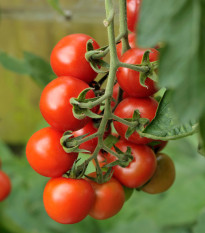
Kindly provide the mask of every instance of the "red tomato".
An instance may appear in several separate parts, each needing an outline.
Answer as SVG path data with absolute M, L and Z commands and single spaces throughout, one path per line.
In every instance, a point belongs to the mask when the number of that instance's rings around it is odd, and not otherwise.
M 119 117 L 124 118 L 132 118 L 133 114 L 135 110 L 139 110 L 141 119 L 142 118 L 146 118 L 150 120 L 150 123 L 155 116 L 157 109 L 158 105 L 157 101 L 150 97 L 144 98 L 137 98 L 129 97 L 120 102 L 115 111 L 114 114 Z M 147 144 L 151 142 L 152 140 L 145 137 L 140 137 L 140 135 L 136 132 L 134 132 L 128 139 L 128 141 L 138 144 Z M 115 121 L 114 126 L 119 135 L 125 139 L 125 135 L 128 128 L 129 127 L 119 122 Z
M 51 65 L 53 69 L 57 76 L 73 76 L 86 82 L 89 83 L 94 80 L 97 75 L 97 73 L 91 68 L 90 63 L 86 61 L 85 57 L 86 49 L 86 44 L 88 40 L 92 39 L 94 49 L 98 49 L 100 47 L 99 46 L 95 40 L 91 37 L 87 35 L 83 34 L 71 34 L 61 39 L 54 48 L 51 54 Z
M 114 107 L 116 103 L 118 98 L 119 89 L 119 85 L 120 84 L 116 83 L 113 88 L 113 93 L 112 97 L 114 98 L 116 102 L 112 101 L 111 103 L 111 107 Z M 123 91 L 123 99 L 129 96 L 128 95 L 127 93 Z
M 169 141 L 163 141 L 159 140 L 155 141 L 155 140 L 152 142 L 156 142 L 160 143 L 152 146 L 151 144 L 151 148 L 155 151 L 155 153 L 160 151 L 164 149 L 166 146 L 168 142 Z
M 121 140 L 114 145 L 117 147 L 123 152 L 126 152 L 128 146 L 129 148 L 130 146 L 132 153 L 133 159 L 128 166 L 124 168 L 120 166 L 115 166 L 113 167 L 114 171 L 114 177 L 122 184 L 127 187 L 132 188 L 136 188 L 141 186 L 147 182 L 152 176 L 154 173 L 156 169 L 156 158 L 154 153 L 148 146 L 144 145 L 138 145 L 128 142 Z M 116 157 L 110 154 L 109 153 L 109 158 L 110 162 L 115 161 Z
M 27 143 L 26 152 L 27 159 L 31 167 L 38 173 L 44 176 L 49 177 L 60 177 L 71 168 L 74 162 L 77 158 L 77 153 L 66 153 L 63 149 L 60 143 L 60 140 L 63 135 L 62 133 L 50 127 L 41 129 L 34 134 L 32 136 Z
M 161 153 L 159 154 L 157 154 L 157 166 L 156 170 L 154 174 L 148 183 L 144 186 L 142 188 L 143 191 L 148 193 L 151 194 L 156 194 L 164 192 L 170 188 L 174 182 L 175 178 L 175 167 L 173 162 L 171 158 L 165 154 Z
M 140 83 L 140 72 L 135 71 L 127 68 L 121 67 L 120 67 L 116 73 L 118 82 L 121 88 L 131 96 L 134 97 L 145 97 L 153 95 L 157 90 L 154 81 L 148 78 L 146 79 L 145 84 L 148 87 L 143 87 Z M 133 64 L 141 64 L 144 52 L 147 50 L 151 50 L 152 51 L 149 56 L 151 62 L 155 61 L 158 59 L 159 53 L 156 49 L 145 49 L 133 48 L 124 53 L 121 58 L 120 61 L 124 63 Z
M 0 171 L 0 201 L 2 201 L 6 199 L 10 193 L 11 191 L 11 182 L 9 177 L 2 171 Z
M 60 77 L 50 82 L 44 89 L 41 96 L 40 103 L 40 109 L 42 114 L 45 119 L 50 125 L 58 130 L 63 132 L 69 130 L 75 131 L 85 126 L 89 122 L 89 118 L 87 117 L 81 120 L 76 119 L 73 115 L 72 111 L 73 107 L 70 103 L 70 99 L 73 97 L 77 98 L 80 93 L 85 89 L 89 87 L 88 84 L 82 81 L 71 76 L 67 76 L 65 77 Z M 93 91 L 89 91 L 85 97 L 90 98 L 96 97 L 95 96 Z
M 74 137 L 83 136 L 81 135 L 88 134 L 88 136 L 89 136 L 97 132 L 98 129 L 97 129 L 92 121 L 91 120 L 88 124 L 81 129 L 77 131 L 74 131 L 73 133 Z M 98 138 L 96 137 L 92 139 L 83 143 L 79 146 L 80 149 L 84 149 L 90 151 L 92 153 L 93 153 L 98 143 Z M 106 131 L 104 135 L 104 139 L 109 135 L 109 131 Z
M 138 21 L 139 12 L 141 1 L 142 0 L 127 0 L 127 19 L 128 29 L 133 32 L 135 32 L 137 23 Z
M 100 167 L 102 167 L 107 164 L 107 156 L 108 156 L 107 152 L 103 151 L 100 151 L 97 156 L 97 159 L 99 163 Z M 94 165 L 95 167 L 96 165 L 96 164 L 95 160 L 92 160 Z
M 134 33 L 130 33 L 128 36 L 128 38 L 129 44 L 131 48 L 137 48 L 136 43 L 136 34 Z M 116 47 L 117 51 L 117 55 L 119 59 L 120 58 L 122 54 L 122 44 L 120 41 L 119 45 L 118 43 Z
M 57 222 L 64 224 L 73 224 L 78 222 L 84 219 L 88 214 L 90 210 L 93 205 L 95 198 L 95 194 L 93 189 L 90 184 L 86 180 L 80 179 L 74 179 L 61 177 L 59 178 L 52 178 L 46 185 L 43 196 L 43 200 L 46 212 L 51 218 Z
M 103 220 L 111 217 L 117 214 L 121 209 L 125 201 L 125 194 L 122 186 L 115 178 L 111 178 L 108 182 L 101 184 L 96 183 L 96 182 L 89 180 L 88 181 L 92 186 L 95 192 L 95 201 L 89 213 L 90 216 L 94 218 L 99 220 Z M 94 176 L 95 178 L 96 174 L 94 173 L 90 174 L 88 175 L 90 176 Z

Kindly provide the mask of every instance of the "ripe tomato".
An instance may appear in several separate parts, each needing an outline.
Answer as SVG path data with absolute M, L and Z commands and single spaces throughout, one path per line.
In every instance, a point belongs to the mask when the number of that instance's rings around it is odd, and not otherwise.
M 142 0 L 127 0 L 127 19 L 128 29 L 133 32 L 136 30 L 136 27 L 138 19 L 139 12 L 141 1 Z
M 119 148 L 122 152 L 126 152 L 128 146 L 129 148 L 130 146 L 133 159 L 127 167 L 115 166 L 113 167 L 114 171 L 114 176 L 120 183 L 129 188 L 136 188 L 141 186 L 145 184 L 153 175 L 156 169 L 156 158 L 154 153 L 148 146 L 144 145 L 138 145 L 128 142 L 121 140 L 117 142 L 115 146 Z M 109 155 L 109 161 L 111 162 L 116 160 L 116 157 L 110 154 Z
M 74 179 L 61 177 L 59 178 L 53 178 L 46 184 L 43 195 L 43 200 L 46 212 L 51 218 L 57 222 L 64 224 L 73 224 L 78 222 L 84 219 L 88 214 L 90 210 L 93 205 L 95 198 L 95 194 L 93 189 L 90 184 L 86 180 L 80 179 Z
M 150 97 L 144 98 L 137 98 L 129 97 L 120 102 L 115 111 L 114 114 L 119 117 L 124 118 L 132 118 L 133 114 L 135 110 L 139 110 L 141 119 L 142 118 L 146 118 L 150 120 L 151 121 L 155 116 L 158 105 L 157 101 Z M 153 140 L 145 137 L 140 137 L 140 135 L 136 132 L 134 132 L 128 139 L 128 141 L 138 144 L 147 144 Z M 128 128 L 129 127 L 119 122 L 115 121 L 114 126 L 119 135 L 125 139 L 125 135 Z
M 88 181 L 92 186 L 95 192 L 95 201 L 89 213 L 90 216 L 94 218 L 99 220 L 103 220 L 111 217 L 117 214 L 121 209 L 125 201 L 125 194 L 122 186 L 115 178 L 111 178 L 108 182 L 101 184 L 96 183 L 96 182 L 89 180 Z M 97 175 L 94 173 L 90 174 L 88 175 L 94 177 Z
M 74 162 L 77 158 L 77 153 L 66 153 L 63 149 L 60 143 L 60 140 L 63 135 L 62 133 L 50 127 L 48 127 L 40 130 L 33 134 L 27 143 L 26 152 L 27 159 L 31 167 L 38 173 L 44 176 L 49 177 L 60 177 L 71 168 Z
M 83 34 L 71 34 L 61 39 L 54 48 L 51 54 L 51 65 L 53 69 L 57 76 L 73 76 L 86 82 L 89 83 L 94 80 L 97 75 L 97 73 L 91 68 L 90 63 L 86 61 L 85 57 L 86 49 L 86 44 L 88 40 L 92 39 L 94 49 L 98 49 L 100 47 L 99 46 L 95 40 L 91 37 L 87 35 Z
M 165 141 L 157 140 L 155 141 L 154 139 L 153 144 L 155 142 L 159 144 L 152 145 L 152 143 L 151 141 L 151 145 L 149 145 L 154 151 L 156 153 L 164 149 L 166 146 L 168 142 L 169 141 Z
M 100 151 L 97 156 L 97 159 L 99 163 L 100 167 L 102 167 L 107 164 L 107 156 L 108 156 L 107 152 L 103 151 Z M 96 164 L 95 160 L 92 160 L 94 165 L 95 167 L 96 165 Z
M 158 153 L 160 154 L 157 154 L 157 167 L 155 172 L 153 176 L 149 182 L 143 187 L 142 188 L 143 191 L 152 194 L 156 194 L 164 192 L 170 188 L 174 182 L 175 178 L 175 167 L 173 162 L 171 158 L 166 155 L 162 153 Z
M 0 201 L 1 201 L 5 200 L 10 193 L 11 191 L 11 182 L 9 177 L 2 171 L 0 171 Z
M 81 135 L 88 134 L 88 136 L 89 136 L 97 132 L 97 127 L 96 129 L 95 125 L 93 121 L 89 121 L 87 125 L 80 129 L 81 130 L 75 131 L 73 133 L 74 137 L 83 136 Z M 92 153 L 93 153 L 98 143 L 98 138 L 96 137 L 92 139 L 83 143 L 79 146 L 80 149 L 84 149 L 90 151 Z M 104 138 L 104 139 L 109 135 L 109 131 L 105 131 Z
M 120 67 L 116 73 L 118 82 L 121 88 L 131 96 L 134 97 L 145 97 L 153 95 L 157 90 L 154 81 L 148 78 L 145 81 L 145 85 L 148 87 L 143 87 L 140 83 L 140 72 L 135 71 L 127 68 L 121 67 Z M 121 62 L 131 64 L 141 64 L 144 52 L 148 49 L 144 49 L 134 48 L 133 48 L 124 53 L 120 59 Z M 149 49 L 150 50 L 152 51 L 149 56 L 151 62 L 155 61 L 158 59 L 159 53 L 156 49 Z
M 131 48 L 137 48 L 136 41 L 136 34 L 134 33 L 130 33 L 128 36 L 128 38 L 129 44 Z M 122 54 L 122 43 L 120 43 L 122 42 L 118 43 L 116 47 L 117 51 L 117 55 L 119 59 L 120 58 Z
M 120 84 L 116 83 L 113 88 L 113 93 L 112 97 L 114 98 L 116 102 L 112 101 L 111 103 L 111 107 L 114 107 L 116 103 L 118 98 L 119 89 L 119 85 Z M 123 91 L 123 98 L 122 96 L 123 99 L 129 96 L 128 95 L 127 93 Z
M 42 114 L 45 119 L 50 125 L 58 130 L 63 132 L 69 130 L 75 131 L 85 126 L 89 122 L 89 118 L 87 117 L 81 120 L 76 119 L 73 115 L 72 111 L 73 107 L 70 103 L 70 99 L 73 97 L 77 97 L 83 90 L 89 87 L 88 84 L 82 81 L 71 76 L 66 76 L 64 77 L 60 77 L 50 82 L 44 89 L 41 96 L 40 103 L 40 109 Z M 85 97 L 90 98 L 96 97 L 95 96 L 93 91 L 89 91 Z

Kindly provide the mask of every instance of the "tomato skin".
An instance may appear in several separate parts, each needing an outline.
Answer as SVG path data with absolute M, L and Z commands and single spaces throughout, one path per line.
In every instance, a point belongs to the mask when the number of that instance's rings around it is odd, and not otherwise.
M 133 159 L 128 166 L 124 168 L 119 166 L 118 165 L 113 167 L 114 171 L 114 177 L 123 185 L 129 188 L 136 188 L 141 186 L 147 182 L 153 175 L 156 169 L 156 158 L 154 153 L 148 146 L 144 145 L 138 145 L 128 142 L 121 140 L 117 142 L 115 146 L 119 148 L 121 151 L 126 152 L 128 146 L 129 148 L 130 146 L 132 153 Z M 109 155 L 109 163 L 116 160 L 116 157 L 110 154 Z M 114 150 L 114 148 L 111 149 Z
M 26 152 L 27 159 L 31 167 L 38 173 L 43 176 L 50 177 L 60 177 L 71 168 L 74 162 L 77 158 L 78 153 L 66 153 L 63 149 L 60 143 L 60 140 L 64 133 L 58 131 L 51 127 L 47 127 L 40 130 L 33 134 L 27 143 Z
M 158 144 L 150 147 L 154 150 L 155 153 L 162 151 L 166 146 L 168 142 L 169 141 L 164 141 L 159 140 L 155 141 L 160 143 Z
M 114 114 L 119 117 L 124 118 L 132 118 L 134 111 L 138 109 L 140 113 L 141 118 L 146 118 L 152 121 L 152 120 L 155 116 L 157 109 L 158 105 L 157 101 L 150 97 L 144 98 L 137 98 L 129 97 L 120 102 L 115 110 Z M 138 144 L 147 144 L 151 142 L 152 140 L 145 137 L 140 137 L 140 135 L 136 132 L 134 132 L 128 139 L 130 142 Z M 114 127 L 121 137 L 125 139 L 125 135 L 128 128 L 129 127 L 119 122 L 115 121 L 114 123 Z
M 85 218 L 88 214 L 94 202 L 95 198 L 94 191 L 90 184 L 86 180 L 82 179 L 74 179 L 61 177 L 59 178 L 53 178 L 46 184 L 43 195 L 43 200 L 46 212 L 52 219 L 59 223 L 66 224 L 73 224 L 79 222 Z
M 97 73 L 91 68 L 90 63 L 86 61 L 85 57 L 86 49 L 86 44 L 88 40 L 92 39 L 94 49 L 98 49 L 100 47 L 99 46 L 95 40 L 91 37 L 87 35 L 83 34 L 71 34 L 61 39 L 54 48 L 51 54 L 51 59 L 50 57 L 51 65 L 53 70 L 56 74 L 58 76 L 73 76 L 88 83 L 89 83 L 94 80 L 97 75 Z
M 161 153 L 160 153 L 158 154 L 157 155 L 157 167 L 155 172 L 153 176 L 149 182 L 143 187 L 142 188 L 143 191 L 148 193 L 151 194 L 156 194 L 164 192 L 170 188 L 174 182 L 175 178 L 175 167 L 173 162 L 171 158 L 165 154 Z
M 125 194 L 122 186 L 115 178 L 111 178 L 108 182 L 101 184 L 99 184 L 93 181 L 89 180 L 88 181 L 92 186 L 95 192 L 95 201 L 89 213 L 90 216 L 94 218 L 99 220 L 103 220 L 111 217 L 117 214 L 121 209 L 125 201 Z M 88 175 L 94 177 L 97 175 L 94 173 Z
M 128 68 L 120 67 L 117 72 L 116 74 L 117 76 L 117 80 L 121 88 L 131 96 L 134 97 L 145 97 L 153 95 L 157 90 L 156 85 L 154 81 L 148 78 L 145 81 L 145 85 L 148 87 L 143 87 L 140 83 L 140 72 L 129 69 Z M 121 62 L 131 64 L 141 64 L 144 52 L 147 50 L 151 50 L 152 51 L 149 56 L 151 62 L 158 60 L 159 52 L 155 49 L 144 49 L 134 48 L 125 52 L 120 59 Z
M 114 98 L 116 102 L 112 101 L 111 103 L 111 107 L 114 107 L 116 103 L 118 98 L 119 89 L 119 85 L 120 84 L 116 83 L 113 88 L 113 93 L 112 97 Z M 123 95 L 122 98 L 124 99 L 129 96 L 128 93 L 127 93 L 123 91 Z
M 130 33 L 128 36 L 128 38 L 129 44 L 131 48 L 137 48 L 136 41 L 136 34 L 134 33 Z M 122 44 L 121 42 L 117 44 L 116 48 L 117 50 L 117 55 L 119 59 L 122 55 Z
M 6 199 L 10 193 L 11 191 L 11 183 L 10 179 L 7 174 L 0 170 L 0 201 L 2 201 Z
M 41 95 L 40 104 L 40 110 L 43 116 L 48 123 L 53 127 L 60 131 L 64 132 L 68 130 L 74 131 L 79 129 L 83 127 L 87 124 L 90 119 L 87 117 L 81 120 L 76 119 L 73 115 L 72 108 L 73 108 L 70 103 L 70 99 L 74 97 L 77 98 L 78 96 L 84 89 L 89 87 L 88 84 L 82 81 L 71 76 L 64 76 L 53 80 L 45 87 Z M 91 98 L 95 97 L 94 93 L 93 91 L 89 91 L 86 96 L 86 98 Z
M 135 31 L 138 19 L 139 12 L 141 1 L 142 0 L 127 0 L 127 19 L 128 29 L 133 32 Z

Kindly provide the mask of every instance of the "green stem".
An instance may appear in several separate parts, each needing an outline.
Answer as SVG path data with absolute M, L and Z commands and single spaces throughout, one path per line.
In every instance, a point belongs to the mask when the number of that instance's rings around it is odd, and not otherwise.
M 129 40 L 128 42 L 128 37 L 127 20 L 127 13 L 126 6 L 127 8 L 126 0 L 119 0 L 120 19 L 120 24 L 119 31 L 120 29 L 120 34 L 123 34 L 122 41 L 122 54 L 124 54 L 129 48 L 130 50 Z
M 130 127 L 132 127 L 136 125 L 136 123 L 133 123 L 128 121 L 113 114 L 112 115 L 112 119 L 121 123 Z
M 137 65 L 131 64 L 119 62 L 119 67 L 123 67 L 131 69 L 136 71 L 145 73 L 149 72 L 150 68 L 147 66 L 139 65 L 141 64 Z
M 84 103 L 80 103 L 77 105 L 81 108 L 87 108 L 91 109 L 96 106 L 99 105 L 105 100 L 109 97 L 107 93 L 105 91 L 105 94 L 103 95 L 98 99 L 92 102 Z
M 105 151 L 115 156 L 116 157 L 120 160 L 122 159 L 122 156 L 121 156 L 117 153 L 108 147 L 104 145 L 103 148 Z

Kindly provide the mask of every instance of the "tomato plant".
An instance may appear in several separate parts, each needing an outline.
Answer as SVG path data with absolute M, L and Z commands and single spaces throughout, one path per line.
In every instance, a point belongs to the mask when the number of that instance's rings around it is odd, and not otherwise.
M 129 69 L 124 67 L 120 67 L 117 72 L 117 79 L 120 86 L 123 90 L 129 94 L 129 96 L 136 97 L 145 97 L 153 95 L 157 90 L 156 83 L 148 77 L 145 81 L 146 88 L 140 84 L 140 73 L 137 71 Z M 120 61 L 125 63 L 132 64 L 141 64 L 144 52 L 147 50 L 150 50 L 151 52 L 149 56 L 150 61 L 152 62 L 157 60 L 159 55 L 159 53 L 156 49 L 147 49 L 133 48 L 124 53 L 120 59 Z
M 27 143 L 26 152 L 27 159 L 30 165 L 35 171 L 44 176 L 51 177 L 60 177 L 69 170 L 70 170 L 73 164 L 77 157 L 77 153 L 66 153 L 63 149 L 60 143 L 60 140 L 63 134 L 55 129 L 50 127 L 41 129 L 34 134 L 32 136 Z
M 102 184 L 100 184 L 91 180 L 87 180 L 92 186 L 95 192 L 95 201 L 89 213 L 90 216 L 96 219 L 101 220 L 109 218 L 117 214 L 121 209 L 125 201 L 125 194 L 122 186 L 115 178 L 111 178 L 110 180 Z M 96 174 L 91 174 L 88 176 L 96 176 Z
M 57 76 L 72 76 L 79 79 L 84 81 L 85 82 L 90 83 L 97 75 L 97 74 L 90 66 L 89 62 L 85 60 L 86 45 L 88 40 L 92 40 L 94 49 L 98 49 L 100 47 L 99 46 L 95 40 L 91 37 L 87 35 L 83 34 L 71 34 L 61 39 L 54 48 L 51 54 L 51 65 L 53 69 Z M 80 64 L 79 66 L 79 62 L 80 60 Z
M 118 97 L 119 93 L 119 85 L 120 84 L 116 83 L 113 88 L 113 95 L 112 96 L 115 101 L 113 101 L 111 102 L 111 106 L 114 107 L 117 102 Z M 123 96 L 122 97 L 123 99 L 129 96 L 126 92 L 123 92 Z
M 0 201 L 6 200 L 4 199 L 7 198 L 11 191 L 11 183 L 10 179 L 7 174 L 6 174 L 2 171 L 0 169 Z
M 74 179 L 61 177 L 59 178 L 52 178 L 46 185 L 43 195 L 43 200 L 46 211 L 51 218 L 56 221 L 63 224 L 71 224 L 76 223 L 84 219 L 88 214 L 94 202 L 95 198 L 94 191 L 91 186 L 86 180 L 80 179 Z
M 118 181 L 119 179 L 120 183 L 127 187 L 132 188 L 136 188 L 141 186 L 144 184 L 151 178 L 155 171 L 157 163 L 156 162 L 156 158 L 154 153 L 148 146 L 142 145 L 138 145 L 121 140 L 114 145 L 118 148 L 123 152 L 126 152 L 128 146 L 129 147 L 131 148 L 131 153 L 133 157 L 133 159 L 129 164 L 127 167 L 122 167 L 118 165 L 113 167 L 114 171 L 114 176 Z M 110 155 L 109 161 L 111 162 L 117 160 L 115 159 L 117 158 L 110 154 L 109 157 Z
M 58 77 L 60 78 L 55 79 L 46 86 L 43 91 L 41 96 L 40 103 L 40 109 L 42 114 L 45 119 L 50 125 L 58 130 L 63 132 L 67 130 L 77 130 L 81 128 L 87 124 L 90 118 L 87 117 L 81 120 L 76 119 L 73 114 L 72 110 L 72 106 L 69 102 L 71 98 L 76 97 L 80 94 L 80 92 L 89 87 L 86 83 L 82 81 L 71 76 Z M 95 96 L 93 91 L 89 91 L 86 96 L 88 98 L 92 98 Z
M 144 98 L 138 98 L 128 97 L 119 103 L 114 113 L 117 116 L 123 118 L 132 118 L 135 110 L 138 110 L 141 118 L 146 118 L 151 121 L 155 116 L 158 105 L 157 101 L 150 97 Z M 134 132 L 128 139 L 130 142 L 138 144 L 146 144 L 152 141 L 152 139 L 149 139 L 144 137 L 140 137 L 140 135 L 136 132 Z M 127 126 L 122 123 L 115 121 L 114 124 L 115 129 L 116 129 L 120 136 L 124 138 L 125 140 L 125 135 L 128 128 L 128 126 Z
M 148 183 L 144 186 L 142 188 L 143 191 L 152 194 L 156 194 L 164 192 L 170 188 L 173 184 L 175 179 L 175 167 L 173 162 L 171 158 L 165 154 L 161 153 L 157 154 L 157 167 L 155 172 L 153 176 Z

